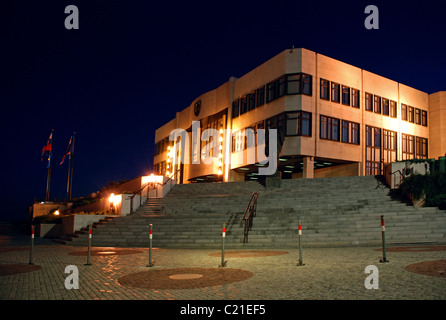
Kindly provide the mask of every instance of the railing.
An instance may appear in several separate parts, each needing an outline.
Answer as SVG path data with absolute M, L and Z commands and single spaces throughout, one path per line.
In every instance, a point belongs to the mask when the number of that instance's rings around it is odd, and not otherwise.
M 140 196 L 140 207 L 142 203 L 142 190 L 147 187 L 147 199 L 149 198 L 149 194 L 150 190 L 151 190 L 150 186 L 153 185 L 153 188 L 152 189 L 156 189 L 158 185 L 161 185 L 159 183 L 155 182 L 149 182 L 145 184 L 137 191 L 133 192 L 133 194 L 127 199 L 130 199 L 130 213 L 133 213 L 133 199 L 138 193 Z M 179 169 L 175 171 L 162 185 L 163 186 L 170 182 L 172 183 L 172 178 L 177 175 L 177 173 L 181 170 Z
M 253 219 L 256 215 L 257 199 L 259 195 L 259 192 L 254 192 L 251 196 L 250 200 L 247 207 L 246 207 L 242 220 L 244 223 L 244 238 L 243 243 L 247 243 L 248 241 L 248 234 L 249 232 L 252 228 L 253 223 Z

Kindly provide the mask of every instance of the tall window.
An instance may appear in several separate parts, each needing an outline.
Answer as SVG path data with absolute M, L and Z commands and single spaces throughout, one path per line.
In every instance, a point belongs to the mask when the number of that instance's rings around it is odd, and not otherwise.
M 311 136 L 311 113 L 306 112 L 302 111 L 296 112 L 286 112 L 286 136 L 294 136 L 296 135 L 301 136 Z
M 360 124 L 343 120 L 342 121 L 342 137 L 341 141 L 347 143 L 355 144 L 359 144 L 359 139 L 360 135 L 359 130 L 359 125 Z
M 330 100 L 330 90 L 329 85 L 330 87 L 330 81 L 324 79 L 320 79 L 320 98 L 326 100 Z
M 402 160 L 414 159 L 415 155 L 415 137 L 411 135 L 403 134 L 402 135 Z
M 342 85 L 342 104 L 350 106 L 350 88 L 346 86 Z
M 321 115 L 320 118 L 320 127 L 321 129 L 320 134 L 320 138 L 323 139 L 338 141 L 340 140 L 340 123 L 339 119 L 328 117 Z
M 417 108 L 415 108 L 415 123 L 417 124 L 421 124 L 421 110 Z
M 373 111 L 373 95 L 369 93 L 366 92 L 365 95 L 365 110 L 369 111 Z
M 392 131 L 384 129 L 383 130 L 383 162 L 386 164 L 393 162 L 397 160 L 397 132 Z
M 248 111 L 253 110 L 256 106 L 256 91 L 252 91 L 248 96 Z
M 265 101 L 265 87 L 263 86 L 256 90 L 256 107 L 258 107 L 262 105 L 264 105 Z
M 366 126 L 366 175 L 376 175 L 381 174 L 381 129 L 369 126 Z
M 383 98 L 382 101 L 382 114 L 385 115 L 389 116 L 389 99 Z
M 397 102 L 391 100 L 390 103 L 390 117 L 397 118 Z
M 340 101 L 340 84 L 332 82 L 331 85 L 331 101 L 339 103 Z
M 408 118 L 409 122 L 415 123 L 414 122 L 414 108 L 410 106 L 408 108 Z
M 269 83 L 266 85 L 266 102 L 270 102 L 277 98 L 278 97 L 277 92 L 277 83 L 278 82 L 274 81 Z
M 311 96 L 312 94 L 312 76 L 307 74 L 302 73 L 302 94 L 309 95 Z
M 238 99 L 234 101 L 233 100 L 232 107 L 232 118 L 235 118 L 239 116 L 239 99 Z
M 240 99 L 240 115 L 241 115 L 247 112 L 248 100 L 246 95 L 244 96 Z
M 374 112 L 377 113 L 381 113 L 381 97 L 380 97 L 376 95 L 374 97 Z
M 422 110 L 421 113 L 421 122 L 422 126 L 426 126 L 428 125 L 427 120 L 427 111 Z
M 407 105 L 403 104 L 401 104 L 401 120 L 407 121 L 408 118 L 407 113 Z
M 356 89 L 351 89 L 352 97 L 352 107 L 359 108 L 360 108 L 360 91 Z
M 427 159 L 428 157 L 428 139 L 420 137 L 416 137 L 416 158 L 419 159 Z

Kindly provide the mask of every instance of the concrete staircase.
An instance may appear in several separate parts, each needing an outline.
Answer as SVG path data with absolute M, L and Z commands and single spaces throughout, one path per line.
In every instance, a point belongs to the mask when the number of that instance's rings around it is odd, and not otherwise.
M 324 247 L 357 245 L 372 246 L 381 244 L 380 216 L 383 215 L 386 223 L 386 239 L 388 244 L 439 243 L 446 243 L 446 212 L 433 208 L 416 208 L 403 202 L 392 199 L 387 188 L 379 184 L 373 176 L 282 180 L 280 188 L 266 189 L 256 182 L 205 183 L 181 185 L 176 185 L 165 198 L 150 200 L 133 214 L 115 219 L 93 230 L 92 246 L 114 246 L 149 247 L 149 224 L 153 224 L 153 246 L 168 248 L 221 248 L 223 221 L 226 225 L 225 248 L 298 248 L 298 220 L 300 220 L 303 231 L 302 242 L 304 246 Z M 260 191 L 257 206 L 257 215 L 254 219 L 252 229 L 249 233 L 248 243 L 243 243 L 243 228 L 241 218 L 253 191 Z M 75 245 L 84 245 L 88 244 L 86 235 L 81 235 L 71 242 Z

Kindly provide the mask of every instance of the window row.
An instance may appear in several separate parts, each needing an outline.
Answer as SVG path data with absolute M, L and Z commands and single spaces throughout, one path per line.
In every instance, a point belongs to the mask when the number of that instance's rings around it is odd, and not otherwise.
M 320 138 L 323 139 L 335 141 L 340 141 L 346 143 L 356 144 L 359 145 L 360 143 L 360 125 L 357 123 L 321 115 L 320 118 Z
M 154 154 L 157 155 L 163 152 L 167 151 L 169 146 L 173 146 L 173 141 L 169 141 L 169 137 L 167 137 L 161 140 L 157 143 L 155 143 L 155 150 Z
M 261 106 L 285 95 L 303 94 L 312 96 L 312 76 L 304 73 L 297 73 L 293 74 L 287 74 L 255 90 L 232 102 L 232 118 L 235 118 L 249 111 Z
M 427 119 L 427 111 L 412 107 L 405 104 L 401 104 L 401 118 L 402 120 L 417 124 L 424 126 L 428 126 Z
M 254 145 L 262 144 L 268 140 L 268 136 L 267 129 L 278 129 L 278 137 L 283 136 L 306 136 L 311 137 L 312 133 L 312 114 L 304 111 L 297 111 L 293 112 L 286 112 L 259 122 L 232 134 L 232 152 L 240 151 Z M 266 129 L 264 140 L 259 140 L 258 131 L 260 129 Z M 248 137 L 251 132 L 255 135 L 251 141 Z M 249 134 L 248 130 L 252 130 Z
M 428 159 L 428 139 L 411 135 L 402 134 L 402 160 L 415 159 Z
M 320 79 L 320 97 L 321 99 L 343 104 L 344 105 L 351 106 L 356 108 L 360 108 L 360 91 L 356 89 L 334 82 L 330 82 L 329 80 L 324 79 Z
M 365 110 L 368 111 L 388 116 L 395 118 L 397 118 L 397 102 L 389 99 L 385 98 L 366 92 L 365 95 Z

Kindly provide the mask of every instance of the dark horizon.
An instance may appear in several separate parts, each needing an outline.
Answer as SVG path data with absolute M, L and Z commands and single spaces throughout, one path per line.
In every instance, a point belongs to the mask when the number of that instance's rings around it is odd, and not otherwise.
M 2 107 L 1 128 L 2 145 L 5 150 L 2 159 L 3 174 L 0 184 L 2 207 L 0 220 L 23 220 L 27 209 L 36 200 L 44 200 L 46 181 L 46 161 L 40 162 L 40 153 L 54 128 L 51 192 L 50 200 L 56 198 L 63 200 L 66 192 L 67 162 L 59 166 L 71 135 L 76 131 L 74 162 L 73 198 L 82 197 L 99 190 L 110 182 L 130 179 L 151 173 L 153 162 L 155 130 L 175 117 L 175 113 L 187 107 L 196 97 L 221 85 L 232 76 L 240 77 L 285 49 L 302 47 L 344 62 L 428 93 L 446 90 L 446 46 L 443 40 L 446 29 L 443 3 L 426 1 L 421 5 L 399 1 L 390 3 L 379 0 L 373 3 L 379 10 L 379 30 L 367 30 L 364 26 L 366 1 L 338 2 L 319 1 L 303 4 L 296 1 L 271 2 L 251 1 L 149 3 L 134 1 L 80 1 L 68 2 L 52 1 L 38 2 L 17 0 L 6 5 L 0 28 L 0 36 L 4 45 L 0 103 Z M 65 7 L 72 4 L 79 8 L 79 30 L 68 30 L 64 27 Z

